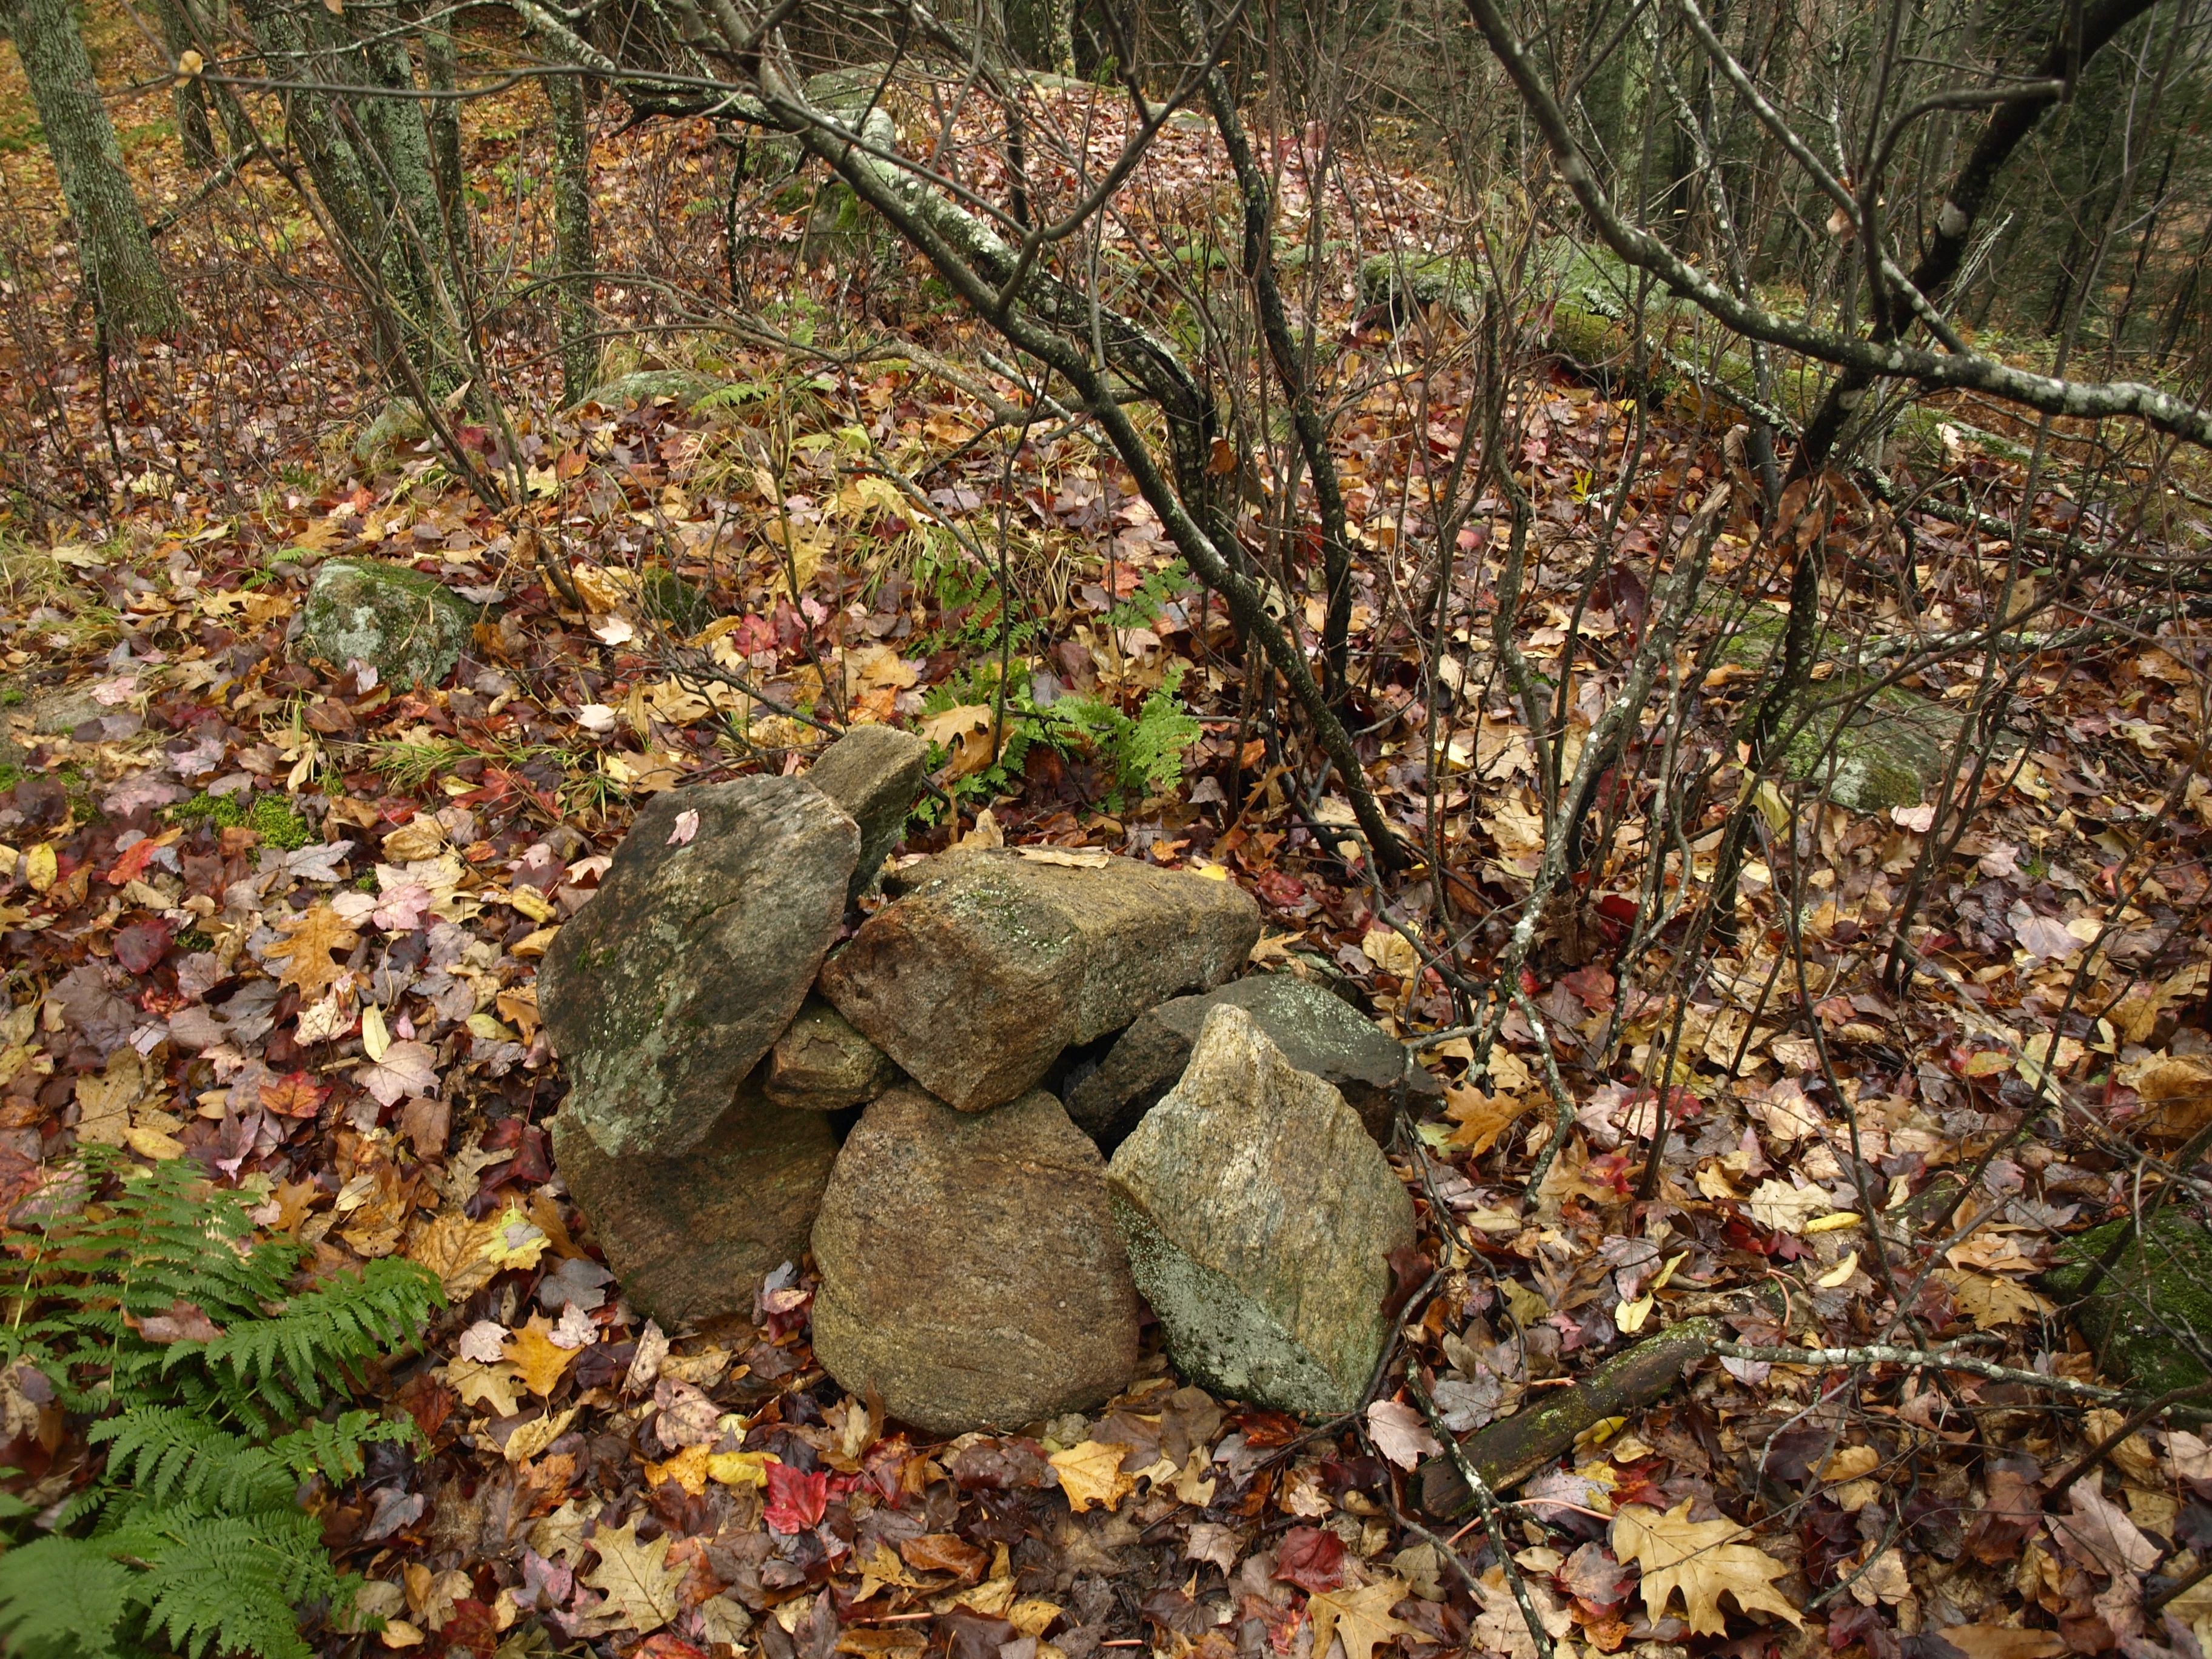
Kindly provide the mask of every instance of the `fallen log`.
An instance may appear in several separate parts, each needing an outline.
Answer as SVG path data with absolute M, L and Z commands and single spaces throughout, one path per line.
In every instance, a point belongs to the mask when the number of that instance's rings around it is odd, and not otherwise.
M 1649 1405 L 1672 1387 L 1686 1369 L 1709 1353 L 1722 1329 L 1717 1319 L 1703 1317 L 1686 1320 L 1609 1359 L 1572 1387 L 1486 1427 L 1462 1444 L 1462 1452 L 1493 1492 L 1501 1493 L 1521 1483 L 1573 1445 L 1578 1436 L 1604 1419 Z M 1471 1507 L 1474 1500 L 1457 1468 L 1448 1456 L 1426 1460 L 1416 1472 L 1416 1499 L 1424 1512 L 1436 1519 L 1453 1519 Z

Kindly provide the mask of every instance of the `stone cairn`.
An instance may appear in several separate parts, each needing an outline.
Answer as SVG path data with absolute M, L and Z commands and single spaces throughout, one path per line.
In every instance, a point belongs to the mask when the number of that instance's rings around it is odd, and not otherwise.
M 540 969 L 540 1006 L 573 1086 L 552 1130 L 560 1169 L 634 1305 L 669 1322 L 747 1310 L 763 1274 L 811 1249 L 820 1273 L 812 1319 L 815 1355 L 843 1388 L 932 1432 L 1014 1429 L 1101 1404 L 1133 1382 L 1145 1298 L 1180 1372 L 1222 1396 L 1317 1413 L 1356 1407 L 1386 1339 L 1390 1252 L 1414 1240 L 1413 1209 L 1382 1152 L 1400 1087 L 1437 1088 L 1380 1030 L 1329 993 L 1285 973 L 1237 979 L 1261 933 L 1254 901 L 1234 884 L 1083 849 L 958 848 L 885 877 L 883 867 L 921 781 L 926 745 L 909 733 L 863 726 L 828 749 L 804 776 L 754 778 L 658 795 L 641 809 L 593 898 L 561 929 Z M 832 953 L 853 906 L 882 877 L 890 896 Z

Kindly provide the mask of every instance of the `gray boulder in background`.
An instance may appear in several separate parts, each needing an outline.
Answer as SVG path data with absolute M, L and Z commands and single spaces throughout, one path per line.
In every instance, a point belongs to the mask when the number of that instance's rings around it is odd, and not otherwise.
M 372 664 L 383 683 L 401 690 L 440 684 L 449 675 L 471 636 L 477 611 L 434 578 L 402 565 L 356 558 L 326 560 L 317 571 L 303 606 L 300 644 L 307 653 L 342 669 L 350 659 Z
M 871 723 L 850 728 L 817 758 L 805 777 L 842 806 L 859 824 L 862 841 L 850 884 L 850 896 L 856 899 L 877 882 L 885 859 L 898 842 L 924 775 L 928 744 L 918 735 Z

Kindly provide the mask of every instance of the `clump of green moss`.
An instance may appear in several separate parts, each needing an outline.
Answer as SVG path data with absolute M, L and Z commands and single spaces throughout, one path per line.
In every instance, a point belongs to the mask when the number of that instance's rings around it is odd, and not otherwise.
M 302 847 L 311 839 L 311 829 L 299 812 L 283 798 L 272 794 L 258 795 L 247 805 L 236 793 L 218 796 L 203 793 L 167 809 L 171 822 L 187 824 L 204 823 L 218 829 L 247 827 L 258 832 L 263 843 L 289 851 Z

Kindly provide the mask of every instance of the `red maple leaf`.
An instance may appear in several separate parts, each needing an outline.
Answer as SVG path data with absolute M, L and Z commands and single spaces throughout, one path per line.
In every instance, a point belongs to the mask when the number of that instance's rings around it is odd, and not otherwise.
M 823 1473 L 805 1474 L 787 1464 L 776 1463 L 766 1467 L 769 1498 L 764 1515 L 771 1530 L 793 1535 L 811 1529 L 823 1519 L 828 1498 L 828 1475 Z
M 310 1073 L 295 1071 L 260 1084 L 258 1091 L 260 1103 L 270 1111 L 282 1116 L 310 1120 L 317 1115 L 322 1102 L 330 1091 L 328 1086 L 317 1084 Z
M 1279 1547 L 1274 1577 L 1311 1592 L 1327 1592 L 1339 1588 L 1343 1584 L 1346 1547 L 1343 1540 L 1318 1528 L 1299 1527 L 1290 1529 Z

